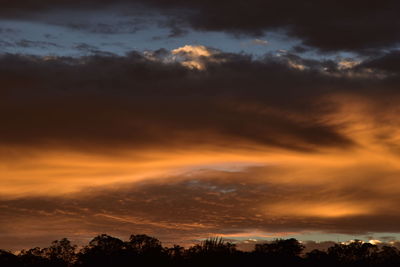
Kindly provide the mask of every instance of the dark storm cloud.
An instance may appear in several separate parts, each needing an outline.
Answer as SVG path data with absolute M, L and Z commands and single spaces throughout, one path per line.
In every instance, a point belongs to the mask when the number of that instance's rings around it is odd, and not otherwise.
M 270 1 L 252 0 L 244 2 L 239 0 L 229 1 L 192 0 L 188 1 L 175 0 L 171 1 L 152 0 L 148 1 L 136 0 L 103 1 L 89 0 L 74 2 L 61 0 L 53 1 L 44 0 L 40 1 L 12 1 L 2 0 L 0 3 L 2 7 L 1 13 L 3 17 L 10 17 L 27 13 L 34 14 L 47 10 L 60 8 L 81 9 L 109 8 L 114 5 L 124 5 L 124 14 L 129 14 L 129 10 L 138 10 L 137 5 L 158 9 L 161 13 L 170 15 L 173 21 L 177 18 L 195 29 L 225 31 L 237 34 L 247 34 L 258 35 L 269 30 L 285 30 L 291 37 L 300 38 L 305 46 L 315 47 L 323 51 L 332 51 L 345 50 L 365 53 L 388 47 L 392 47 L 398 44 L 400 40 L 399 30 L 400 24 L 397 12 L 400 7 L 399 1 L 390 0 L 382 2 L 354 0 L 348 1 L 332 1 L 328 2 L 316 0 L 298 1 L 289 0 L 279 1 Z
M 4 130 L 0 132 L 0 144 L 5 145 L 51 145 L 81 147 L 104 147 L 123 146 L 127 148 L 156 146 L 162 144 L 169 146 L 199 143 L 214 145 L 229 145 L 235 140 L 241 143 L 283 147 L 298 150 L 313 150 L 324 147 L 344 147 L 354 145 L 353 141 L 339 133 L 336 127 L 320 121 L 320 115 L 330 111 L 318 104 L 318 97 L 337 91 L 355 90 L 363 88 L 365 81 L 342 77 L 337 78 L 319 72 L 317 68 L 326 64 L 291 57 L 275 59 L 267 56 L 264 60 L 252 60 L 249 56 L 233 54 L 219 54 L 204 60 L 207 68 L 203 71 L 187 69 L 178 63 L 163 63 L 153 58 L 162 57 L 168 52 L 161 50 L 152 54 L 153 60 L 134 52 L 126 57 L 106 56 L 101 55 L 79 58 L 46 58 L 6 55 L 0 57 L 1 106 L 1 123 Z M 288 62 L 307 65 L 305 71 L 290 67 Z

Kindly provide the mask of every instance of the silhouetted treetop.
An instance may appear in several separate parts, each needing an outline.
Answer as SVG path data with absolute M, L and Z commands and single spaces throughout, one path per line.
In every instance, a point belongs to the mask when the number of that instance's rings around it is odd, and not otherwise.
M 159 252 L 163 249 L 160 241 L 156 238 L 145 235 L 131 235 L 129 239 L 128 246 L 134 250 L 139 253 L 144 253 Z
M 292 257 L 299 256 L 305 247 L 300 242 L 293 238 L 289 239 L 285 239 L 287 240 L 281 239 L 275 240 L 274 242 L 262 244 L 257 244 L 255 247 L 255 252 L 261 254 L 265 254 L 270 256 L 283 257 Z

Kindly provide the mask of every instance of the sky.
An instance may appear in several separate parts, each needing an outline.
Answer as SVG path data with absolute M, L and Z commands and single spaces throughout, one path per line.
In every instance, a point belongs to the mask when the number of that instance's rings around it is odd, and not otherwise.
M 355 239 L 394 242 L 400 241 L 400 117 L 400 66 L 398 1 L 372 2 L 355 0 L 347 1 L 282 1 L 138 0 L 83 0 L 78 2 L 62 0 L 0 0 L 0 194 L 0 248 L 16 250 L 49 244 L 54 240 L 66 237 L 78 244 L 85 244 L 95 236 L 104 233 L 125 239 L 131 234 L 147 234 L 157 237 L 166 245 L 189 245 L 208 237 L 218 236 L 246 245 L 278 238 L 296 238 L 314 245 Z

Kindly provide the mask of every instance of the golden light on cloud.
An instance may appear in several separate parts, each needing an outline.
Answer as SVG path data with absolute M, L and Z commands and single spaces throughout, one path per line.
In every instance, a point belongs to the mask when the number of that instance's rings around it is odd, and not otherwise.
M 31 132 L 22 131 L 30 122 L 23 119 L 30 116 L 32 108 L 18 109 L 19 128 L 14 126 L 14 118 L 7 121 L 14 131 L 5 134 L 0 149 L 0 206 L 10 216 L 26 212 L 33 201 L 30 222 L 38 222 L 38 216 L 48 216 L 49 222 L 61 220 L 63 225 L 71 219 L 79 229 L 82 219 L 78 215 L 83 212 L 88 216 L 92 228 L 102 232 L 115 231 L 117 224 L 127 232 L 137 228 L 147 232 L 154 228 L 160 233 L 180 231 L 181 236 L 201 238 L 210 234 L 241 239 L 251 235 L 267 238 L 308 230 L 348 232 L 358 231 L 359 217 L 370 223 L 362 229 L 380 231 L 378 221 L 382 214 L 396 214 L 400 190 L 400 131 L 399 108 L 391 103 L 394 99 L 377 99 L 354 93 L 324 93 L 309 100 L 288 99 L 278 91 L 280 83 L 276 82 L 277 92 L 266 92 L 262 82 L 256 97 L 247 99 L 248 75 L 239 67 L 250 62 L 247 57 L 241 59 L 240 64 L 227 64 L 229 70 L 239 68 L 236 81 L 222 69 L 214 78 L 212 72 L 192 71 L 186 68 L 202 70 L 215 63 L 212 68 L 220 67 L 218 51 L 202 46 L 184 46 L 171 52 L 147 53 L 144 65 L 166 68 L 169 72 L 178 69 L 175 79 L 157 80 L 150 86 L 141 87 L 143 82 L 127 79 L 128 89 L 115 89 L 123 98 L 118 97 L 109 102 L 88 97 L 80 103 L 73 115 L 64 106 L 70 106 L 63 97 L 49 104 L 50 114 L 41 110 L 33 116 L 35 127 Z M 285 62 L 284 69 L 299 75 L 307 75 L 309 67 L 289 66 Z M 173 64 L 159 60 L 159 55 L 167 61 L 171 55 L 177 57 Z M 111 113 L 100 113 L 105 103 L 110 105 Z M 275 65 L 264 70 L 261 77 L 274 70 Z M 153 90 L 159 90 L 163 98 L 153 97 Z M 139 93 L 132 93 L 131 88 L 142 88 Z M 261 100 L 257 98 L 272 98 L 271 102 Z M 22 225 L 26 221 L 21 219 L 15 225 Z M 284 107 L 274 104 L 277 98 Z M 256 71 L 263 63 L 258 64 L 251 72 Z M 237 82 L 243 82 L 239 89 L 235 87 Z M 321 79 L 327 79 L 327 75 L 321 74 Z M 80 229 L 88 234 L 89 229 Z
M 0 164 L 1 173 L 0 178 L 0 194 L 11 196 L 15 194 L 19 195 L 30 194 L 55 194 L 76 192 L 83 188 L 110 185 L 117 183 L 128 183 L 154 179 L 163 180 L 160 178 L 192 171 L 193 169 L 213 168 L 240 168 L 264 163 L 267 158 L 259 153 L 252 155 L 243 154 L 239 151 L 235 152 L 217 152 L 200 150 L 190 151 L 175 150 L 170 152 L 162 151 L 141 151 L 140 155 L 132 152 L 125 152 L 111 156 L 86 154 L 68 151 L 58 151 L 34 152 L 31 158 L 16 160 L 3 160 Z
M 212 54 L 209 49 L 204 46 L 200 45 L 185 45 L 185 46 L 172 50 L 173 55 L 174 54 L 178 54 L 183 53 L 188 54 L 193 57 L 202 57 L 200 56 L 208 57 L 212 55 Z
M 267 166 L 269 171 L 254 173 L 248 182 L 269 183 L 280 185 L 324 185 L 339 189 L 369 180 L 369 174 L 375 175 L 381 173 L 385 176 L 381 178 L 391 181 L 393 191 L 400 188 L 395 176 L 400 172 L 400 166 L 397 155 L 369 140 L 370 147 L 364 139 L 373 136 L 370 131 L 342 128 L 345 133 L 352 132 L 362 146 L 349 150 L 328 149 L 317 153 L 306 153 L 268 147 L 245 145 L 241 148 L 224 149 L 199 147 L 193 146 L 185 149 L 159 150 L 122 151 L 109 155 L 67 151 L 40 151 L 32 152 L 31 156 L 7 160 L 4 156 L 1 165 L 0 193 L 4 196 L 31 194 L 37 195 L 46 194 L 60 194 L 76 192 L 88 187 L 107 186 L 123 183 L 132 183 L 152 180 L 164 183 L 173 176 L 191 179 L 187 174 L 204 170 L 220 170 L 236 172 L 240 172 L 250 167 L 259 166 Z M 309 210 L 311 214 L 326 216 L 331 212 L 332 216 L 338 216 L 354 213 L 362 213 L 367 211 L 363 208 L 351 205 L 346 208 L 344 203 L 334 203 L 325 205 L 306 205 L 292 212 L 297 213 L 301 210 Z M 389 190 L 378 185 L 374 190 Z M 361 125 L 353 124 L 358 129 L 364 129 Z M 353 112 L 348 116 L 355 116 Z
M 191 69 L 205 70 L 205 63 L 203 59 L 204 58 L 208 58 L 211 62 L 215 62 L 218 60 L 212 59 L 209 58 L 218 53 L 216 50 L 212 50 L 202 45 L 185 45 L 185 46 L 174 49 L 170 52 L 174 55 L 180 56 L 184 59 L 181 63 L 182 65 Z
M 29 158 L 25 157 L 15 160 L 8 160 L 5 156 L 0 164 L 1 170 L 1 195 L 12 195 L 17 192 L 36 193 L 65 193 L 75 191 L 85 187 L 106 185 L 124 182 L 135 182 L 151 178 L 168 177 L 173 174 L 189 172 L 200 169 L 227 169 L 239 166 L 239 170 L 251 166 L 276 166 L 286 170 L 290 168 L 290 172 L 278 172 L 265 178 L 261 174 L 258 179 L 276 183 L 318 184 L 329 183 L 336 184 L 342 180 L 346 182 L 350 178 L 354 180 L 365 179 L 356 174 L 360 165 L 371 168 L 378 166 L 377 171 L 392 172 L 396 173 L 400 170 L 400 166 L 397 155 L 392 153 L 391 148 L 376 142 L 376 138 L 379 134 L 387 136 L 388 142 L 398 142 L 400 135 L 399 130 L 389 124 L 381 126 L 372 120 L 366 120 L 363 114 L 364 107 L 352 100 L 324 119 L 327 123 L 339 125 L 342 132 L 357 142 L 359 146 L 349 150 L 328 149 L 317 153 L 305 153 L 267 147 L 259 147 L 246 144 L 240 149 L 235 148 L 231 149 L 220 150 L 211 146 L 207 148 L 194 146 L 188 149 L 178 149 L 169 151 L 161 150 L 121 151 L 110 156 L 98 154 L 88 154 L 69 151 L 49 151 L 34 152 Z M 387 118 L 392 121 L 396 118 Z
M 356 216 L 369 214 L 373 210 L 366 205 L 362 205 L 355 203 L 348 202 L 318 203 L 316 198 L 312 203 L 308 203 L 300 199 L 292 203 L 276 204 L 270 207 L 267 207 L 265 213 L 268 214 L 276 214 L 282 216 L 288 215 L 298 217 L 332 218 L 337 218 L 349 216 Z
M 338 62 L 339 69 L 345 70 L 346 69 L 350 69 L 355 67 L 361 63 L 362 62 L 358 60 L 348 59 L 343 59 Z

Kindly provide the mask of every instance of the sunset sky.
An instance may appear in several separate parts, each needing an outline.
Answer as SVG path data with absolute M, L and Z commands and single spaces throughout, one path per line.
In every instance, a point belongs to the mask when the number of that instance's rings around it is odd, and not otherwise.
M 394 242 L 400 240 L 400 33 L 399 1 L 368 1 L 218 0 L 79 0 L 0 0 L 0 248 L 17 250 L 35 246 L 45 246 L 54 240 L 66 237 L 78 244 L 84 244 L 98 234 L 105 233 L 124 239 L 131 234 L 147 234 L 157 237 L 166 245 L 179 244 L 188 245 L 211 236 L 219 236 L 245 244 L 280 238 L 294 237 L 303 241 L 344 241 L 355 239 Z

